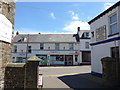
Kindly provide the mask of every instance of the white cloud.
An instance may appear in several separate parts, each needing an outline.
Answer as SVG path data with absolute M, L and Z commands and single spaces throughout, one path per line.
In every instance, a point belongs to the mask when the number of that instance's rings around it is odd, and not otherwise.
M 65 31 L 67 31 L 71 33 L 76 33 L 77 31 L 77 27 L 80 27 L 81 30 L 90 30 L 90 27 L 88 23 L 87 22 L 79 21 L 71 21 L 68 25 L 67 23 L 63 29 Z
M 54 13 L 52 12 L 51 11 L 50 15 L 52 19 L 56 19 L 56 17 Z
M 78 14 L 77 14 L 73 11 L 68 11 L 71 15 L 72 20 L 79 20 L 79 18 Z
M 71 21 L 69 23 L 65 24 L 65 27 L 64 25 L 63 30 L 68 32 L 69 33 L 76 33 L 77 31 L 77 29 L 79 26 L 81 30 L 90 30 L 90 26 L 89 26 L 88 22 L 80 21 L 79 14 L 77 14 L 73 11 L 68 11 L 71 15 Z M 89 16 L 88 18 L 90 18 Z
M 110 7 L 116 3 L 105 3 L 104 6 L 105 11 L 106 10 Z

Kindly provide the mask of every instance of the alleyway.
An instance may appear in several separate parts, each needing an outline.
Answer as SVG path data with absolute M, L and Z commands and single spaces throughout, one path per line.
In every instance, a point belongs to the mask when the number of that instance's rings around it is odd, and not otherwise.
M 90 71 L 91 71 L 91 67 L 89 66 L 60 66 L 54 67 L 54 66 L 52 67 L 40 67 L 39 69 L 39 73 L 42 74 L 43 74 L 43 88 L 69 88 L 73 89 L 78 88 L 104 88 L 102 87 L 104 86 L 100 85 L 99 81 L 95 81 L 97 80 L 101 80 L 100 79 L 93 76 L 91 76 Z

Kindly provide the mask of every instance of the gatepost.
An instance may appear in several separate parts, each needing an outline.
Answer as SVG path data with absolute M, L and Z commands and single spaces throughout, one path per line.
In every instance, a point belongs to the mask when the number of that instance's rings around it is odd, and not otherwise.
M 25 66 L 26 70 L 26 79 L 25 83 L 26 81 L 26 86 L 24 87 L 29 88 L 35 88 L 33 89 L 37 88 L 37 78 L 38 72 L 37 74 L 38 69 L 37 71 L 39 65 L 40 59 L 38 57 L 34 56 L 30 58 L 29 58 L 27 63 L 26 64 L 26 68 Z

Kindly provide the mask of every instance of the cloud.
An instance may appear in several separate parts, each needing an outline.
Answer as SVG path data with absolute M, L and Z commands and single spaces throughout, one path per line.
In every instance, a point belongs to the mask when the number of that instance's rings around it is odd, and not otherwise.
M 105 11 L 106 10 L 110 7 L 116 3 L 105 3 L 104 6 Z
M 63 29 L 65 31 L 67 31 L 71 33 L 76 33 L 77 31 L 77 27 L 80 27 L 81 30 L 90 30 L 90 27 L 88 23 L 87 22 L 79 21 L 71 21 L 68 25 L 67 23 Z
M 50 15 L 52 19 L 56 19 L 56 17 L 54 13 L 52 12 L 51 11 Z
M 71 15 L 72 20 L 79 20 L 79 18 L 78 14 L 77 14 L 73 11 L 68 11 Z
M 89 26 L 88 22 L 80 21 L 79 14 L 78 14 L 73 11 L 67 11 L 70 13 L 71 17 L 71 21 L 68 23 L 64 25 L 63 30 L 63 31 L 67 31 L 69 33 L 76 33 L 77 31 L 77 29 L 79 26 L 81 30 L 90 30 L 90 26 Z M 88 18 L 90 18 L 89 16 Z

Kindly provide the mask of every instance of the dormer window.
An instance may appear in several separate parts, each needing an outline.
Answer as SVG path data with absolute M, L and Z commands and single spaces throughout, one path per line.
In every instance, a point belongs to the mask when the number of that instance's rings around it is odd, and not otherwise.
M 89 32 L 85 32 L 82 34 L 82 38 L 89 38 L 90 36 L 89 37 Z
M 26 38 L 22 37 L 16 42 L 22 42 L 26 41 Z

